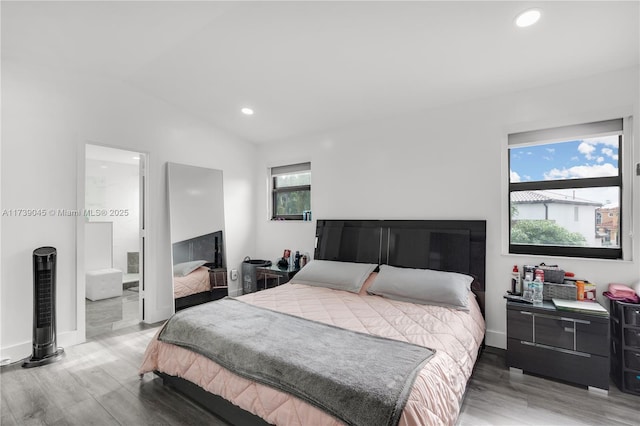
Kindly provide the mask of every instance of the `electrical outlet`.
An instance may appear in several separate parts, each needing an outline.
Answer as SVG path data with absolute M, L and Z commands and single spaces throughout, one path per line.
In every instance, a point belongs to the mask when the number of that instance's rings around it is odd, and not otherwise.
M 230 276 L 232 281 L 236 281 L 238 278 L 238 271 L 236 269 L 232 269 L 230 273 Z

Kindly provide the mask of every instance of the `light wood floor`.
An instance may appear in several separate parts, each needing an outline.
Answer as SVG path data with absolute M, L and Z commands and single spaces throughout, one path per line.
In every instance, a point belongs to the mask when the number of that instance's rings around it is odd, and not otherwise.
M 64 360 L 45 366 L 25 370 L 18 364 L 2 368 L 0 375 L 1 400 L 0 411 L 0 425 L 8 425 L 226 425 L 198 406 L 191 403 L 172 390 L 163 386 L 161 380 L 148 373 L 142 380 L 136 374 L 145 348 L 158 327 L 138 325 L 103 334 L 90 342 L 65 349 L 66 353 Z M 504 365 L 504 351 L 488 349 L 481 356 L 469 385 L 458 425 L 638 425 L 640 420 L 640 397 L 621 393 L 613 384 L 608 395 L 590 392 L 585 389 L 528 375 L 510 373 Z

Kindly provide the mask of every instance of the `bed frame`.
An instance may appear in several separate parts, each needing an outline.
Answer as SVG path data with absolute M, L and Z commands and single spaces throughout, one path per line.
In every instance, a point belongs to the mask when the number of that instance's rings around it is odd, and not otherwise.
M 173 265 L 196 260 L 207 260 L 206 266 L 212 269 L 226 267 L 224 252 L 223 235 L 222 230 L 215 232 L 178 242 L 172 244 L 172 249 Z M 182 309 L 225 297 L 228 293 L 226 287 L 221 287 L 217 288 L 213 288 L 209 291 L 197 293 L 174 299 L 176 312 Z
M 473 276 L 472 290 L 475 294 L 484 316 L 486 237 L 486 220 L 318 220 L 316 228 L 316 245 L 313 259 L 385 264 L 402 267 L 425 268 L 463 273 Z M 217 416 L 233 425 L 268 425 L 263 419 L 242 409 L 219 396 L 207 392 L 198 386 L 186 380 L 159 372 L 155 373 L 162 378 L 165 385 L 172 387 Z

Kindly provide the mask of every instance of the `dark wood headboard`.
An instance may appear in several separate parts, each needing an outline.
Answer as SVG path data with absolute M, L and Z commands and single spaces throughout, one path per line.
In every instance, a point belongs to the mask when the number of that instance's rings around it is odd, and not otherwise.
M 484 311 L 486 240 L 486 221 L 482 220 L 317 220 L 314 259 L 369 263 L 387 264 L 393 266 L 431 269 L 468 274 L 475 278 L 471 288 L 477 296 L 480 307 Z
M 206 260 L 209 267 L 216 268 L 226 267 L 225 262 L 223 238 L 223 231 L 219 231 L 203 235 L 186 240 L 178 242 L 172 244 L 173 265 L 185 262 L 197 260 Z

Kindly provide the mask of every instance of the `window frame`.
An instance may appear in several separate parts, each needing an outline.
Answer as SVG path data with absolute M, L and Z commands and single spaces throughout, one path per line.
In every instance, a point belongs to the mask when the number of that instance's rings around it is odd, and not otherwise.
M 508 181 L 507 202 L 507 231 L 508 253 L 528 255 L 570 257 L 597 259 L 624 260 L 623 240 L 617 248 L 602 247 L 581 247 L 552 245 L 512 244 L 511 239 L 512 220 L 511 216 L 512 192 L 525 191 L 593 188 L 602 187 L 619 187 L 619 232 L 623 231 L 623 217 L 622 210 L 628 208 L 624 204 L 625 197 L 624 176 L 626 154 L 624 151 L 626 143 L 626 121 L 620 118 L 613 120 L 609 120 L 578 125 L 516 133 L 508 135 L 507 151 L 507 177 Z M 617 176 L 582 178 L 543 181 L 511 182 L 511 160 L 510 149 L 527 146 L 566 142 L 580 138 L 587 138 L 614 134 L 618 136 L 618 172 Z M 620 127 L 614 130 L 609 129 L 616 125 Z M 609 131 L 601 131 L 608 127 Z
M 300 163 L 274 167 L 270 167 L 271 185 L 271 220 L 305 220 L 304 213 L 292 215 L 277 215 L 277 206 L 276 206 L 279 193 L 280 194 L 301 191 L 309 191 L 309 201 L 311 205 L 311 184 L 305 185 L 290 186 L 279 188 L 277 186 L 277 178 L 284 175 L 305 172 L 311 173 L 311 162 L 306 162 L 304 163 Z

